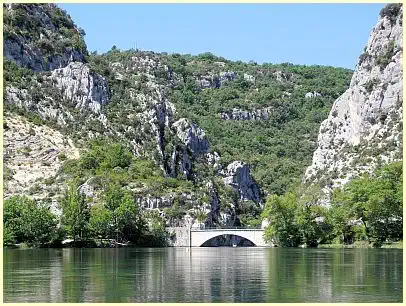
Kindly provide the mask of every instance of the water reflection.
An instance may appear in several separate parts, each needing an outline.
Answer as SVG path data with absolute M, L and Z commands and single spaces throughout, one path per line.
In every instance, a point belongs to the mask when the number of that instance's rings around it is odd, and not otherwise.
M 320 249 L 218 248 L 169 248 L 165 249 L 80 249 L 4 250 L 4 301 L 9 302 L 388 302 L 402 302 L 402 250 L 347 249 L 338 250 Z

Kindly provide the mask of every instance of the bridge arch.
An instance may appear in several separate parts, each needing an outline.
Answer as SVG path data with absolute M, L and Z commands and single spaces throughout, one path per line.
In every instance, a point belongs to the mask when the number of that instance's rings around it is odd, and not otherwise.
M 218 235 L 213 237 L 207 240 L 201 245 L 199 246 L 203 247 L 222 246 L 244 246 L 249 247 L 256 246 L 255 243 L 248 239 L 242 236 L 233 234 L 220 234 Z
M 218 237 L 226 237 L 223 239 L 227 239 L 227 236 L 231 237 L 235 236 L 236 237 L 240 237 L 251 242 L 253 246 L 269 246 L 265 242 L 263 238 L 263 233 L 264 233 L 263 229 L 192 229 L 190 233 L 190 246 L 198 247 L 202 246 L 209 241 L 216 238 L 219 239 Z

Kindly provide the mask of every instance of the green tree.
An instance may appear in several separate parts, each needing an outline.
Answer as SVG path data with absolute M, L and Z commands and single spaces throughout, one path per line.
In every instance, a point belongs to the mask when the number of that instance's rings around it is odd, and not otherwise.
M 261 216 L 269 221 L 269 225 L 265 229 L 264 237 L 266 241 L 271 241 L 273 240 L 277 242 L 282 246 L 291 247 L 297 246 L 300 242 L 300 235 L 298 229 L 298 227 L 295 222 L 295 214 L 297 202 L 296 195 L 292 193 L 288 193 L 283 196 L 273 195 L 267 198 L 265 208 Z
M 4 232 L 4 243 L 9 243 L 13 241 L 19 243 L 24 242 L 30 245 L 39 246 L 50 242 L 56 238 L 57 224 L 55 215 L 49 210 L 49 206 L 47 204 L 30 199 L 24 196 L 13 196 L 5 201 L 4 206 L 4 226 L 6 229 Z
M 145 221 L 137 207 L 132 195 L 127 191 L 123 190 L 120 186 L 116 185 L 109 186 L 104 195 L 104 206 L 111 212 L 112 230 L 116 240 L 138 242 L 145 228 Z
M 351 225 L 349 222 L 351 213 L 347 207 L 343 205 L 344 201 L 347 196 L 341 189 L 336 189 L 333 193 L 331 207 L 327 213 L 327 222 L 332 225 L 332 237 L 337 238 L 339 243 L 343 243 L 348 244 L 352 243 L 354 238 L 354 233 Z
M 6 224 L 4 224 L 3 229 L 3 245 L 9 245 L 15 243 L 15 238 L 13 234 L 9 228 Z
M 138 243 L 142 236 L 145 231 L 145 222 L 137 206 L 134 202 L 133 198 L 130 194 L 126 193 L 122 199 L 120 205 L 114 212 L 117 218 L 117 228 L 122 240 L 129 241 L 134 243 Z
M 295 213 L 295 222 L 298 228 L 301 238 L 301 242 L 307 245 L 312 247 L 317 246 L 322 237 L 322 230 L 320 225 L 316 222 L 316 218 L 323 217 L 323 209 L 318 203 L 322 195 L 319 186 L 313 186 L 308 188 L 303 192 L 299 191 L 299 194 L 303 194 L 297 198 L 297 205 Z
M 112 219 L 112 212 L 104 207 L 103 205 L 99 204 L 91 207 L 91 213 L 89 221 L 90 228 L 92 233 L 98 238 L 102 241 L 102 239 L 109 237 L 111 233 Z
M 89 226 L 90 210 L 85 196 L 80 193 L 78 189 L 78 184 L 76 180 L 73 180 L 69 185 L 68 189 L 64 198 L 61 203 L 62 211 L 62 224 L 67 232 L 72 238 L 76 243 L 77 239 L 82 240 L 86 239 L 89 232 Z
M 132 155 L 127 148 L 120 144 L 110 144 L 106 149 L 106 156 L 105 165 L 110 168 L 112 168 L 119 167 L 124 168 L 128 167 L 131 163 L 132 157 Z
M 402 238 L 403 215 L 402 172 L 402 162 L 396 162 L 377 170 L 372 176 L 367 174 L 346 184 L 342 190 L 335 193 L 333 197 L 334 209 L 340 209 L 347 212 L 342 218 L 357 219 L 361 220 L 365 228 L 365 233 L 370 241 L 380 244 L 387 239 L 397 240 Z

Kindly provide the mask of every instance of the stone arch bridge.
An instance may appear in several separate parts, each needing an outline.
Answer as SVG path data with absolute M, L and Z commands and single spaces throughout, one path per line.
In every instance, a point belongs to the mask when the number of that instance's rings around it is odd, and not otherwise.
M 266 243 L 263 238 L 264 229 L 233 228 L 199 228 L 177 227 L 169 227 L 165 229 L 167 230 L 171 237 L 168 242 L 171 246 L 194 247 L 200 247 L 211 239 L 216 237 L 227 236 L 227 235 L 241 237 L 248 240 L 255 246 L 272 246 Z
M 263 239 L 264 229 L 257 229 L 235 228 L 237 229 L 229 228 L 231 229 L 223 228 L 214 229 L 191 229 L 190 234 L 190 247 L 200 247 L 206 242 L 213 238 L 221 236 L 230 235 L 238 236 L 246 239 L 252 242 L 256 246 L 269 246 Z

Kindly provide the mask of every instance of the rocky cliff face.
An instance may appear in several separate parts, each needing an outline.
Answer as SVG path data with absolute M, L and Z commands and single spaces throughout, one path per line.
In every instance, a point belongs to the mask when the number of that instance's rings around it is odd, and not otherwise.
M 354 72 L 349 89 L 335 101 L 328 117 L 320 126 L 317 149 L 314 153 L 312 165 L 306 170 L 305 180 L 318 183 L 327 190 L 344 184 L 352 177 L 357 175 L 361 172 L 374 170 L 378 165 L 391 161 L 402 159 L 402 109 L 403 101 L 402 92 L 403 88 L 402 61 L 403 52 L 402 47 L 403 40 L 402 25 L 403 7 L 399 4 L 389 6 L 382 10 L 380 18 L 371 33 L 364 53 L 360 57 L 359 62 Z
M 4 4 L 3 8 L 4 28 L 4 55 L 6 59 L 11 60 L 20 65 L 36 71 L 52 70 L 63 67 L 74 61 L 84 62 L 87 51 L 82 37 L 83 33 L 78 29 L 70 18 L 60 9 L 54 4 Z
M 189 148 L 194 155 L 198 155 L 199 154 L 208 152 L 209 145 L 208 141 L 204 132 L 200 127 L 193 123 L 189 122 L 186 118 L 182 118 L 174 123 L 173 126 L 176 130 L 177 137 L 181 140 L 183 144 Z
M 64 191 L 65 186 L 62 179 L 58 181 L 58 171 L 65 160 L 70 159 L 77 159 L 79 156 L 79 151 L 75 146 L 70 138 L 53 129 L 46 126 L 39 126 L 31 123 L 23 117 L 18 115 L 6 114 L 4 118 L 4 151 L 5 173 L 4 177 L 5 183 L 4 194 L 6 199 L 15 194 L 27 194 L 32 196 L 37 199 L 57 200 L 57 196 Z
M 253 179 L 250 174 L 250 170 L 248 165 L 240 161 L 234 161 L 228 165 L 226 169 L 221 172 L 224 176 L 224 183 L 232 187 L 234 191 L 238 193 L 240 200 L 244 201 L 251 200 L 257 203 L 261 203 L 262 199 L 259 187 L 257 183 Z
M 95 113 L 100 113 L 102 106 L 107 104 L 109 100 L 109 91 L 107 82 L 105 78 L 91 71 L 87 65 L 80 62 L 73 62 L 62 68 L 53 70 L 50 78 L 55 87 L 59 89 L 66 100 L 70 101 L 74 104 L 75 108 L 82 109 L 88 108 Z

